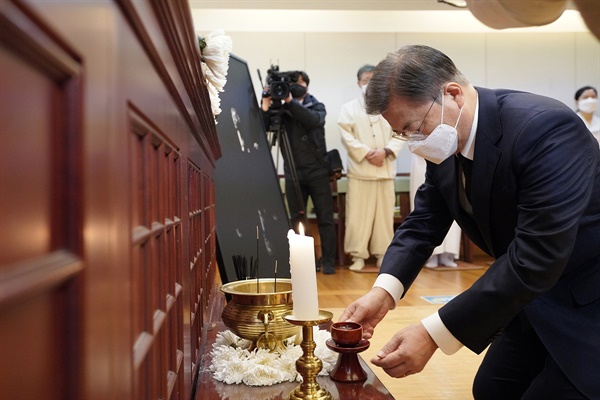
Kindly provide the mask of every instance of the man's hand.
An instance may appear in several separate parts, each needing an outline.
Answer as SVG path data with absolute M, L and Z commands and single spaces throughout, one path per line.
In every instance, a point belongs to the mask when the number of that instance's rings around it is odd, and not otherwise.
M 384 161 L 387 155 L 384 149 L 371 149 L 367 154 L 365 158 L 370 163 L 375 166 L 380 167 L 384 165 Z
M 339 319 L 340 322 L 350 321 L 360 323 L 363 328 L 363 338 L 370 339 L 373 334 L 375 326 L 380 322 L 390 309 L 394 307 L 394 301 L 391 295 L 386 291 L 379 287 L 374 287 L 366 294 L 348 306 Z
M 377 358 L 370 360 L 373 364 L 382 368 L 388 375 L 398 378 L 404 377 L 421 372 L 438 347 L 425 328 L 420 322 L 406 327 L 395 334 L 391 340 L 377 353 Z
M 268 111 L 271 105 L 271 97 L 270 92 L 269 85 L 265 85 L 267 86 L 264 86 L 261 98 L 261 107 L 262 111 Z

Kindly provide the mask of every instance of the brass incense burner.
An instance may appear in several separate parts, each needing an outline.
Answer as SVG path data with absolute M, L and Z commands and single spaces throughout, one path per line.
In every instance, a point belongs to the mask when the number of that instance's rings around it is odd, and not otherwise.
M 258 281 L 254 279 L 236 281 L 225 284 L 221 288 L 222 292 L 231 295 L 231 299 L 224 309 L 221 316 L 224 323 L 233 333 L 242 338 L 253 342 L 252 348 L 258 347 L 273 350 L 277 348 L 283 348 L 283 341 L 299 333 L 300 327 L 288 323 L 283 319 L 283 315 L 293 310 L 291 279 L 280 279 L 262 278 Z

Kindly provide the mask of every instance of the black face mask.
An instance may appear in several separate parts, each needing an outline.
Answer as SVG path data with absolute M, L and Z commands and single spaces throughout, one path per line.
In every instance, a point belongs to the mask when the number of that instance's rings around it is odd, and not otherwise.
M 306 94 L 307 92 L 307 88 L 298 84 L 295 84 L 291 85 L 290 90 L 291 93 L 294 98 L 300 98 Z

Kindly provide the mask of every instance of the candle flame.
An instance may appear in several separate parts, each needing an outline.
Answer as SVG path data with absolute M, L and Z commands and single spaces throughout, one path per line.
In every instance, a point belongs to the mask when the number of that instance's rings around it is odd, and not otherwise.
M 304 230 L 302 223 L 300 223 L 299 226 L 299 234 L 303 236 L 305 235 Z

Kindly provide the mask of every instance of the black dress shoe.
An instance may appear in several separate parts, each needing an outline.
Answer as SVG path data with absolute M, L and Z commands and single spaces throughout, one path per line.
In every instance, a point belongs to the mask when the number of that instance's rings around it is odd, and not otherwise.
M 323 274 L 335 274 L 336 272 L 334 267 L 332 266 L 325 266 L 323 269 Z

